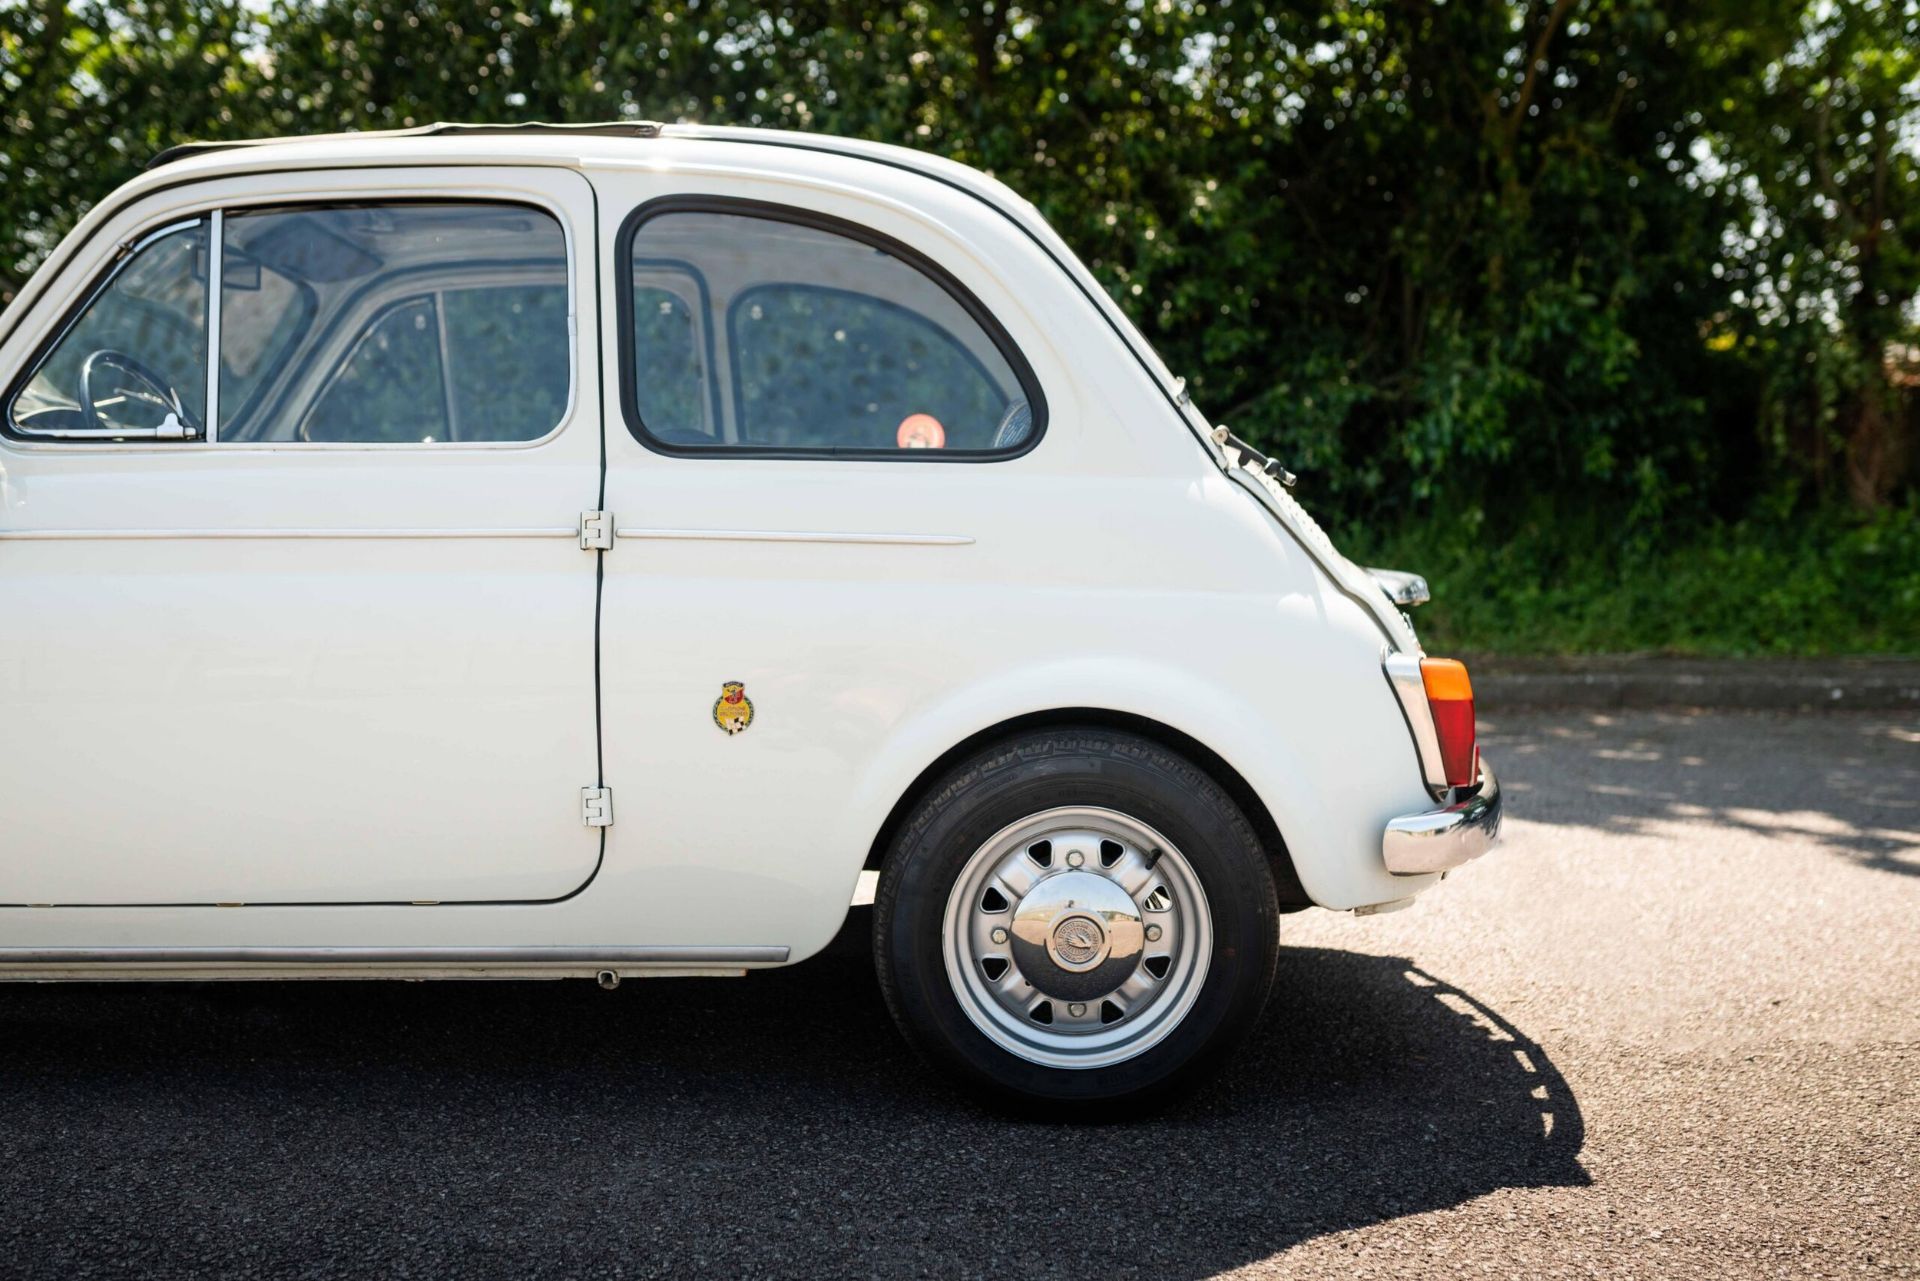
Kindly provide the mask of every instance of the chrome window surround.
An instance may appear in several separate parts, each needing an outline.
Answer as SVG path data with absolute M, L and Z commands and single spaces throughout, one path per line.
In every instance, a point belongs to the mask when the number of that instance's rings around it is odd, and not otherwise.
M 504 189 L 443 191 L 411 188 L 334 197 L 319 192 L 223 201 L 217 208 L 167 218 L 159 226 L 137 233 L 120 243 L 91 290 L 63 316 L 55 333 L 35 348 L 0 402 L 0 447 L 57 452 L 199 451 L 217 447 L 225 450 L 322 452 L 449 451 L 496 451 L 534 449 L 556 439 L 573 419 L 582 401 L 580 327 L 579 250 L 571 220 L 558 202 L 543 193 Z M 438 201 L 523 206 L 544 212 L 560 226 L 566 255 L 568 360 L 568 397 L 555 425 L 541 437 L 520 441 L 374 442 L 248 442 L 217 445 L 217 423 L 210 423 L 201 437 L 177 441 L 114 438 L 86 439 L 20 429 L 13 422 L 14 403 L 51 352 L 141 249 L 160 236 L 211 221 L 209 252 L 209 411 L 217 412 L 218 322 L 212 287 L 220 283 L 224 245 L 221 233 L 226 212 L 244 213 L 251 209 L 347 203 L 430 202 Z M 467 164 L 407 166 L 423 168 L 468 168 L 485 166 Z M 61 275 L 72 263 L 45 264 Z M 548 168 L 537 163 L 515 162 L 526 168 Z M 41 290 L 30 305 L 37 305 L 46 295 Z M 3 342 L 18 324 L 0 333 Z

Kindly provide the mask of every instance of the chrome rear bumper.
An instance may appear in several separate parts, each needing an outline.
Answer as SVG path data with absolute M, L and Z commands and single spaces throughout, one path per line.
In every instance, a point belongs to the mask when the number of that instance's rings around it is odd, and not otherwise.
M 1400 875 L 1428 874 L 1448 871 L 1486 853 L 1496 841 L 1502 817 L 1502 800 L 1496 775 L 1482 758 L 1478 788 L 1466 798 L 1444 807 L 1398 817 L 1388 822 L 1383 839 L 1383 855 L 1388 872 Z

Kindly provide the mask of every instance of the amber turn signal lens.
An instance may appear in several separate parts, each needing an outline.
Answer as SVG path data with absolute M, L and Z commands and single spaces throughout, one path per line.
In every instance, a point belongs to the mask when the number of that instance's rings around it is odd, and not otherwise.
M 1458 659 L 1422 658 L 1420 666 L 1425 689 L 1429 700 L 1472 701 L 1473 693 L 1467 669 Z
M 1439 744 L 1443 769 L 1450 787 L 1470 786 L 1478 775 L 1477 736 L 1472 689 L 1466 666 L 1457 660 L 1438 658 L 1422 658 L 1421 673 Z

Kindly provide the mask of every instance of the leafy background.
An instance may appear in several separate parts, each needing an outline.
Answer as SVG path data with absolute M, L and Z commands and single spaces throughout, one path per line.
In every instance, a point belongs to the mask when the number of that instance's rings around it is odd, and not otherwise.
M 612 4 L 178 0 L 112 5 L 0 3 L 0 301 L 11 297 L 75 217 L 175 141 L 475 120 L 658 118 L 810 129 L 913 145 L 988 169 L 1033 199 L 1158 345 L 1207 410 L 1299 471 L 1305 499 L 1361 558 L 1427 572 L 1437 595 L 1421 622 L 1434 644 L 1523 652 L 1662 649 L 1713 654 L 1920 651 L 1920 0 L 1350 0 L 1102 3 Z

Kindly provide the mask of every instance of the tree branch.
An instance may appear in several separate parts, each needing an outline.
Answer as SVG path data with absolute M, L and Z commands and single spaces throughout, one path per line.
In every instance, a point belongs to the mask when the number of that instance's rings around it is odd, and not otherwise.
M 1505 126 L 1509 148 L 1532 103 L 1540 67 L 1545 61 L 1547 50 L 1559 27 L 1578 0 L 1557 0 L 1530 52 L 1523 81 Z

